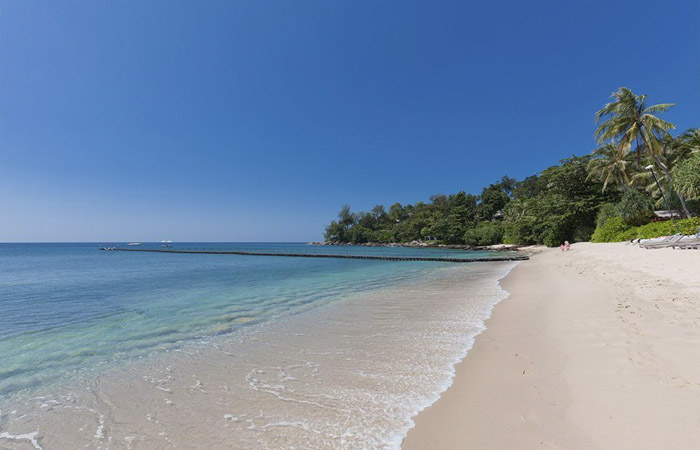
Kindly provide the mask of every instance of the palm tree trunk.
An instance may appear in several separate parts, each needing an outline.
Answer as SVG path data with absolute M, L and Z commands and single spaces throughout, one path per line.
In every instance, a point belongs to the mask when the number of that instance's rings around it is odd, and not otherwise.
M 679 199 L 686 218 L 690 218 L 693 216 L 692 215 L 689 211 L 686 205 L 685 199 L 684 198 L 682 194 L 676 193 Z
M 672 177 L 669 168 L 660 161 L 658 157 L 653 157 L 659 167 L 662 169 L 665 178 L 671 187 Z M 684 197 L 680 193 L 675 193 L 679 200 L 685 216 L 687 218 L 693 217 L 692 216 L 687 207 Z
M 637 135 L 635 139 L 636 143 L 636 151 L 635 149 L 637 163 L 639 166 L 640 167 L 642 166 L 641 155 L 641 149 L 639 141 L 639 136 Z
M 629 190 L 629 186 L 625 183 L 624 179 L 621 174 L 618 174 L 618 176 L 619 180 L 618 180 L 623 191 L 624 192 L 630 191 Z

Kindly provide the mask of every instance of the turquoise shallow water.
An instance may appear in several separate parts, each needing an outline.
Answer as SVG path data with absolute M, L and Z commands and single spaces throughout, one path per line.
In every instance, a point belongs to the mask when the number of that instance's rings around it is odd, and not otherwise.
M 360 260 L 267 257 L 225 255 L 193 255 L 111 252 L 98 251 L 99 244 L 0 244 L 0 394 L 6 396 L 29 392 L 34 387 L 60 380 L 78 371 L 105 366 L 212 335 L 237 332 L 253 325 L 304 312 L 349 294 L 385 287 L 412 278 L 417 278 L 446 265 L 442 263 L 366 261 Z M 310 247 L 304 244 L 200 244 L 177 244 L 181 248 L 216 248 L 305 252 L 331 252 L 403 255 L 426 254 L 423 249 L 341 247 L 337 248 Z M 427 250 L 432 254 L 446 255 L 445 250 Z M 157 247 L 161 244 L 144 244 L 142 248 Z M 487 254 L 470 251 L 470 256 Z
M 432 404 L 451 383 L 454 364 L 466 354 L 495 304 L 507 295 L 498 282 L 517 262 L 462 263 L 197 254 L 98 251 L 115 243 L 91 244 L 0 244 L 0 448 L 83 448 L 223 448 L 234 442 L 236 448 L 398 448 L 418 411 Z M 500 253 L 393 248 L 328 247 L 299 244 L 189 244 L 176 247 L 267 252 L 303 253 L 491 257 Z M 141 248 L 160 248 L 161 244 L 145 244 Z

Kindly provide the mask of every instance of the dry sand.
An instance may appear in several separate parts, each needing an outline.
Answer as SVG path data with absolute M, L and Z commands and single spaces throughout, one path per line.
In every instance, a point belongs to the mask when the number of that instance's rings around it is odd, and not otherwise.
M 403 449 L 517 449 L 542 448 L 589 449 L 700 449 L 700 250 L 644 250 L 630 244 L 573 244 L 571 252 L 537 248 L 537 254 L 529 261 L 518 265 L 501 284 L 512 295 L 496 307 L 485 331 L 477 339 L 474 347 L 459 365 L 452 385 L 435 404 L 415 417 L 416 425 L 404 440 Z

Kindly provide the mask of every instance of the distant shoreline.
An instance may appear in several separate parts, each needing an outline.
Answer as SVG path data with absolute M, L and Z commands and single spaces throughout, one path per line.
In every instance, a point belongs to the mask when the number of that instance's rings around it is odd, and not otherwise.
M 309 245 L 334 246 L 353 246 L 376 247 L 395 247 L 418 248 L 428 248 L 451 249 L 457 250 L 490 251 L 518 251 L 527 246 L 516 244 L 499 244 L 483 246 L 476 246 L 457 244 L 453 245 L 422 241 L 414 241 L 403 243 L 373 243 L 375 242 L 359 243 L 331 242 L 327 241 L 311 241 L 306 244 Z

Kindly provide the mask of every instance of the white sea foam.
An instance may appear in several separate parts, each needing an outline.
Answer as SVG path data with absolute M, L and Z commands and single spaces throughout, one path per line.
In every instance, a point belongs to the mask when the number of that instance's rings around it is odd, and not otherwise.
M 500 263 L 435 269 L 427 279 L 348 297 L 331 305 L 282 320 L 260 324 L 244 332 L 208 338 L 200 347 L 194 345 L 115 370 L 62 397 L 72 413 L 41 407 L 54 404 L 50 395 L 35 398 L 44 446 L 67 449 L 60 442 L 72 442 L 76 447 L 95 447 L 109 434 L 110 445 L 134 448 L 167 447 L 172 440 L 182 447 L 220 447 L 222 442 L 235 442 L 241 448 L 397 448 L 414 423 L 412 418 L 420 411 L 433 404 L 452 383 L 454 368 L 472 346 L 476 335 L 482 331 L 494 305 L 507 296 L 497 282 L 516 264 Z M 88 408 L 94 413 L 88 416 L 79 412 Z M 95 413 L 99 422 L 95 432 Z
M 455 356 L 449 363 L 447 367 L 449 377 L 441 384 L 437 388 L 425 402 L 416 405 L 409 419 L 409 425 L 400 431 L 387 442 L 388 447 L 396 449 L 400 449 L 401 445 L 409 430 L 415 426 L 414 418 L 418 414 L 431 406 L 440 399 L 441 395 L 452 385 L 456 374 L 456 365 L 464 359 L 472 348 L 475 342 L 476 337 L 486 329 L 485 323 L 491 316 L 494 307 L 509 296 L 509 292 L 505 291 L 500 285 L 500 281 L 508 275 L 512 269 L 516 267 L 518 263 L 512 263 L 504 266 L 504 270 L 499 271 L 494 280 L 496 286 L 490 304 L 488 304 L 484 315 L 476 320 L 472 322 L 472 331 L 464 336 L 466 337 L 465 345 L 460 353 Z
M 42 450 L 42 448 L 39 444 L 37 438 L 39 432 L 37 431 L 24 434 L 20 434 L 14 435 L 7 432 L 0 432 L 0 438 L 4 439 L 20 441 L 25 440 L 29 441 L 35 449 Z
M 96 431 L 94 437 L 98 439 L 104 439 L 105 435 L 104 434 L 104 426 L 105 424 L 104 419 L 104 415 L 99 415 L 99 423 Z

